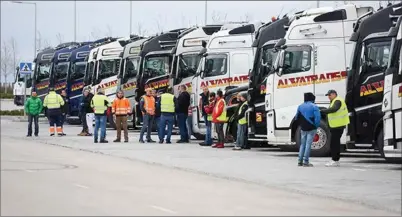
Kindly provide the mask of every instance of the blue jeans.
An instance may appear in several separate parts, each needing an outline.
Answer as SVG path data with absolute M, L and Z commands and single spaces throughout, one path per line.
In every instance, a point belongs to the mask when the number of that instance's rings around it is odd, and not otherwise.
M 107 116 L 105 115 L 100 115 L 102 116 L 96 115 L 95 116 L 95 123 L 94 136 L 94 140 L 97 141 L 98 139 L 98 135 L 99 127 L 101 132 L 100 138 L 101 142 L 103 140 L 105 140 L 106 134 L 106 124 Z
M 177 113 L 178 122 L 179 124 L 180 136 L 180 140 L 183 141 L 187 141 L 189 140 L 187 126 L 186 122 L 187 120 L 188 114 L 186 113 Z
M 318 130 L 313 130 L 309 131 L 301 131 L 301 141 L 298 160 L 299 162 L 303 162 L 303 156 L 304 158 L 304 163 L 309 163 L 309 159 L 310 155 L 311 147 L 314 137 L 317 131 Z
M 150 141 L 151 139 L 151 135 L 153 119 L 153 116 L 146 114 L 143 117 L 143 123 L 140 134 L 140 142 L 141 140 L 142 142 L 145 131 L 147 131 L 147 135 L 146 137 L 147 141 Z
M 207 115 L 204 116 L 204 120 L 206 127 L 206 133 L 205 140 L 205 144 L 210 145 L 212 145 L 213 141 L 212 140 L 212 124 L 210 120 L 209 122 Z
M 172 115 L 161 115 L 159 127 L 158 132 L 159 140 L 162 141 L 164 140 L 165 135 L 167 135 L 166 138 L 166 142 L 171 142 L 171 137 L 173 128 L 174 116 Z M 166 128 L 166 124 L 167 126 L 167 131 Z
M 244 148 L 246 147 L 247 135 L 247 124 L 243 124 L 243 125 L 238 124 L 237 127 L 237 134 L 236 145 L 234 146 Z

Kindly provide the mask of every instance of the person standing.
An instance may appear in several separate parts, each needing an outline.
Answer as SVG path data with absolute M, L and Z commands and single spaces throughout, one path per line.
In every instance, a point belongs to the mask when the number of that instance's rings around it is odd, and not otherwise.
M 158 133 L 159 139 L 159 143 L 163 144 L 165 136 L 166 134 L 166 143 L 169 144 L 171 143 L 171 136 L 173 128 L 174 116 L 176 100 L 173 94 L 173 89 L 170 87 L 168 87 L 167 92 L 162 94 L 160 97 L 160 101 L 161 117 L 159 125 Z M 166 129 L 166 125 L 167 127 L 167 132 Z
M 161 92 L 156 93 L 156 91 L 157 90 L 153 89 L 152 94 L 155 99 L 155 114 L 154 119 L 156 126 L 157 132 L 159 129 L 159 125 L 161 113 L 160 100 L 160 98 Z
M 191 106 L 189 106 L 188 110 L 188 114 L 186 122 L 186 124 L 188 131 L 188 138 L 191 139 L 192 134 L 193 136 L 192 127 L 192 111 L 193 107 Z
M 123 127 L 124 135 L 124 142 L 128 143 L 128 132 L 127 121 L 128 117 L 127 116 L 131 114 L 131 107 L 130 103 L 128 99 L 124 97 L 124 94 L 122 90 L 117 91 L 117 98 L 113 100 L 112 109 L 112 114 L 116 116 L 116 120 L 117 136 L 114 142 L 121 142 L 121 130 Z
M 212 144 L 212 142 L 211 121 L 208 121 L 208 115 L 205 109 L 210 105 L 209 96 L 210 95 L 209 91 L 208 86 L 203 86 L 203 91 L 200 95 L 199 108 L 201 112 L 202 117 L 204 118 L 204 122 L 206 126 L 206 133 L 204 142 L 200 143 L 199 144 L 199 145 L 204 146 L 211 146 Z M 209 113 L 212 114 L 212 113 L 213 112 Z M 208 130 L 209 128 L 209 132 Z
M 212 132 L 212 115 L 215 105 L 216 98 L 215 100 L 215 98 L 216 96 L 214 92 L 210 92 L 212 93 L 209 93 L 209 105 L 205 105 L 204 108 L 203 108 L 206 114 L 205 118 L 206 132 L 206 138 L 205 142 L 200 143 L 201 146 L 211 146 L 213 142 L 212 141 L 212 136 L 211 138 Z
M 62 130 L 62 135 L 65 136 L 66 134 L 64 132 L 64 125 L 66 118 L 67 115 L 69 110 L 69 100 L 67 96 L 66 90 L 62 90 L 60 95 L 61 95 L 62 99 L 63 97 L 64 105 L 62 107 L 62 114 L 61 118 Z
M 80 115 L 83 126 L 82 132 L 77 135 L 82 136 L 92 136 L 93 130 L 93 118 L 94 118 L 93 114 L 93 110 L 91 106 L 91 102 L 94 95 L 91 93 L 89 88 L 85 88 L 83 92 L 83 95 L 81 99 L 80 108 Z
M 107 116 L 106 114 L 108 107 L 112 106 L 111 105 L 109 99 L 104 95 L 104 91 L 102 88 L 98 88 L 97 94 L 92 98 L 91 102 L 91 106 L 93 109 L 95 116 L 95 120 L 94 139 L 94 143 L 98 143 L 98 135 L 99 127 L 101 132 L 100 139 L 99 143 L 108 143 L 108 142 L 105 137 L 106 137 L 106 124 Z
M 180 88 L 180 93 L 177 99 L 177 103 L 176 108 L 178 122 L 179 126 L 180 136 L 180 140 L 177 141 L 177 143 L 188 143 L 189 141 L 187 126 L 186 122 L 187 122 L 188 113 L 188 109 L 190 105 L 190 95 L 187 91 L 187 89 L 185 85 L 181 85 Z
M 141 100 L 140 101 L 140 108 L 142 112 L 143 116 L 143 124 L 141 129 L 139 143 L 144 143 L 143 137 L 145 132 L 147 130 L 147 134 L 146 138 L 148 143 L 154 143 L 155 141 L 151 139 L 152 126 L 153 120 L 155 113 L 155 99 L 152 95 L 152 89 L 147 87 L 146 91 L 146 95 L 142 96 Z
M 54 87 L 49 87 L 49 92 L 44 99 L 43 107 L 46 109 L 46 114 L 48 118 L 50 126 L 49 130 L 50 134 L 50 136 L 54 136 L 56 131 L 58 136 L 63 136 L 62 129 L 61 119 L 62 113 L 61 107 L 64 105 L 64 101 L 60 95 L 56 93 Z M 55 129 L 54 125 L 56 125 L 56 130 Z
M 304 93 L 304 103 L 298 106 L 296 115 L 295 116 L 295 120 L 297 120 L 301 129 L 301 135 L 300 142 L 301 140 L 298 158 L 298 166 L 305 166 L 310 167 L 314 165 L 309 162 L 311 147 L 314 137 L 320 124 L 321 116 L 320 111 L 318 107 L 315 103 L 315 97 L 313 93 L 309 92 Z
M 37 98 L 37 94 L 36 91 L 31 91 L 31 95 L 25 103 L 25 106 L 24 106 L 26 114 L 28 115 L 28 130 L 27 137 L 31 137 L 32 135 L 32 122 L 34 122 L 34 135 L 37 137 L 39 133 L 39 126 L 38 122 L 39 116 L 43 108 L 42 102 L 38 96 Z
M 329 90 L 326 95 L 330 101 L 330 105 L 328 109 L 323 109 L 320 111 L 324 114 L 327 114 L 328 122 L 330 128 L 331 136 L 331 141 L 330 145 L 332 161 L 326 164 L 326 166 L 340 166 L 339 159 L 340 161 L 340 152 L 341 148 L 340 140 L 342 135 L 345 128 L 350 122 L 349 117 L 349 113 L 345 102 L 342 98 L 338 96 L 336 90 Z
M 238 96 L 240 106 L 238 110 L 237 121 L 238 119 L 237 131 L 237 135 L 236 144 L 234 148 L 234 150 L 248 149 L 247 140 L 247 123 L 246 111 L 248 110 L 248 106 L 246 98 L 247 98 L 247 93 L 239 93 L 239 98 Z
M 218 135 L 218 140 L 216 144 L 212 145 L 213 148 L 224 148 L 224 132 L 223 130 L 224 124 L 227 120 L 226 113 L 226 103 L 223 97 L 223 93 L 220 89 L 217 92 L 217 97 L 215 106 L 212 115 L 212 122 L 215 123 L 216 131 Z

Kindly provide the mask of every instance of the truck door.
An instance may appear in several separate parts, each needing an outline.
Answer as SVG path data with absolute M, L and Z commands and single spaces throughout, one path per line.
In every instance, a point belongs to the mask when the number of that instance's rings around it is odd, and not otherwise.
M 174 82 L 174 87 L 175 95 L 178 95 L 179 87 L 181 85 L 185 85 L 187 86 L 187 90 L 190 94 L 193 90 L 192 89 L 192 81 L 193 77 L 196 73 L 197 68 L 201 58 L 201 56 L 196 53 L 188 53 L 186 54 L 180 55 L 178 56 L 177 67 L 177 73 L 176 78 Z
M 217 53 L 213 54 L 210 54 L 206 57 L 205 62 L 204 70 L 202 74 L 202 76 L 199 82 L 199 87 L 201 87 L 201 91 L 203 86 L 208 86 L 210 92 L 215 92 L 215 94 L 218 89 L 224 90 L 225 86 L 229 84 L 225 84 L 224 79 L 229 77 L 229 61 L 228 54 L 226 53 Z
M 289 128 L 296 113 L 297 106 L 304 101 L 304 93 L 309 92 L 314 92 L 314 88 L 310 81 L 314 75 L 314 67 L 312 57 L 312 46 L 308 45 L 302 45 L 300 46 L 290 46 L 285 50 L 283 55 L 281 55 L 283 67 L 278 71 L 280 72 L 274 74 L 274 79 L 273 106 L 275 114 L 275 128 Z
M 377 122 L 382 119 L 383 114 L 381 110 L 384 84 L 384 75 L 387 65 L 390 52 L 390 47 L 391 41 L 382 39 L 383 40 L 375 39 L 369 40 L 364 43 L 363 48 L 360 68 L 356 77 L 353 93 L 354 107 L 354 118 L 352 118 L 353 123 L 356 134 L 355 142 L 362 144 L 371 144 L 375 135 L 373 135 Z

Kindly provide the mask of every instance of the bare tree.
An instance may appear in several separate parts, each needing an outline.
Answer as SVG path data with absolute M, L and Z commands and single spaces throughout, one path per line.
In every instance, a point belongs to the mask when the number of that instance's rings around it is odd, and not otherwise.
M 101 33 L 99 29 L 97 28 L 92 28 L 92 30 L 90 34 L 93 39 L 96 40 L 100 38 Z
M 106 27 L 106 31 L 105 36 L 110 37 L 112 37 L 113 33 L 112 29 L 110 25 L 107 25 Z
M 51 46 L 51 44 L 49 40 L 47 39 L 46 38 L 43 42 L 44 49 L 45 48 L 47 48 Z M 60 44 L 63 42 L 58 43 Z
M 157 19 L 155 20 L 156 24 L 157 32 L 159 33 L 163 31 L 163 29 L 160 19 Z
M 221 16 L 219 12 L 213 11 L 212 14 L 212 19 L 214 23 L 217 23 L 221 21 Z
M 59 32 L 58 34 L 57 32 L 56 37 L 58 44 L 64 43 L 62 42 L 64 41 L 63 38 L 64 38 Z
M 17 44 L 14 38 L 15 37 L 11 37 L 10 41 L 10 45 L 12 57 L 13 58 L 12 67 L 14 69 L 17 67 L 17 58 L 16 60 L 17 52 Z M 15 77 L 16 71 L 14 70 L 11 70 L 13 77 Z
M 3 42 L 1 48 L 1 74 L 4 79 L 1 83 L 8 83 L 9 74 L 10 75 L 12 75 L 13 74 L 15 69 L 14 69 L 11 67 L 12 63 L 12 57 L 11 50 L 8 44 L 4 41 Z M 5 90 L 6 92 L 8 91 L 6 90 Z
M 252 15 L 247 12 L 247 13 L 244 14 L 243 19 L 241 19 L 241 21 L 248 22 L 250 22 L 252 18 Z
M 143 36 L 147 33 L 147 30 L 142 28 L 144 27 L 143 26 L 141 22 L 138 22 L 137 25 L 137 31 L 138 35 Z

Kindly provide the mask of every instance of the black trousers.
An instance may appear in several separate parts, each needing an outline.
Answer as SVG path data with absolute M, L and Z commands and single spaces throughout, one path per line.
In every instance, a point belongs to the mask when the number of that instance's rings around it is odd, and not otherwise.
M 34 129 L 35 129 L 34 134 L 35 135 L 37 136 L 39 132 L 39 127 L 38 123 L 39 115 L 28 115 L 28 135 L 32 136 L 32 123 L 33 121 L 35 126 Z
M 339 161 L 340 157 L 341 146 L 340 141 L 342 135 L 344 130 L 344 128 L 332 128 L 330 129 L 331 135 L 331 140 L 330 144 L 331 156 L 333 161 Z
M 82 121 L 83 128 L 82 132 L 88 132 L 88 126 L 86 120 L 86 112 L 82 112 L 81 115 L 81 123 Z

